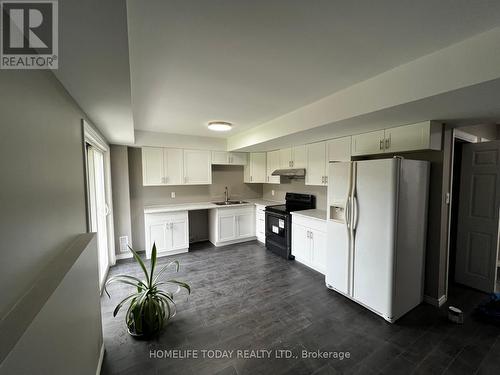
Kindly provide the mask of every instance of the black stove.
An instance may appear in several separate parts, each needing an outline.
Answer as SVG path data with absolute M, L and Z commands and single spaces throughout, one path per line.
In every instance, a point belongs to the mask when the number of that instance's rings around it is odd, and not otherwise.
M 271 251 L 287 259 L 295 259 L 291 252 L 291 233 L 292 229 L 291 216 L 291 212 L 310 209 L 315 209 L 315 196 L 310 194 L 286 193 L 285 200 L 285 204 L 271 206 L 267 206 L 265 211 L 266 239 L 266 248 Z

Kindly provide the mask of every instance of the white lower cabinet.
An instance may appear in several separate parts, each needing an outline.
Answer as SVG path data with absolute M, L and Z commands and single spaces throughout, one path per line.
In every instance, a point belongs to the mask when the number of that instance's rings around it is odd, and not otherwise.
M 148 259 L 151 258 L 152 245 L 156 243 L 157 252 L 158 256 L 168 255 L 187 252 L 189 247 L 189 236 L 188 213 L 186 210 L 181 212 L 172 212 L 145 214 L 145 223 L 146 255 Z
M 253 206 L 248 206 L 223 208 L 211 209 L 209 215 L 209 240 L 216 246 L 221 246 L 233 243 L 242 242 L 255 239 L 255 228 L 256 224 L 255 213 L 255 207 Z
M 326 260 L 326 221 L 323 220 L 294 215 L 292 213 L 292 253 L 295 257 L 295 260 L 308 266 L 321 273 L 325 274 Z
M 265 243 L 265 206 L 261 205 L 256 205 L 255 225 L 256 231 L 256 236 L 258 241 L 262 243 Z

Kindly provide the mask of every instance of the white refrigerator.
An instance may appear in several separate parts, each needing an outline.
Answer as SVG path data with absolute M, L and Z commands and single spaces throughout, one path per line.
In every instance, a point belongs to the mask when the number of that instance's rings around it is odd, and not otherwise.
M 390 159 L 330 163 L 329 168 L 326 281 L 327 287 L 338 292 L 364 306 L 390 322 L 394 321 L 422 302 L 423 295 L 424 262 L 426 234 L 429 168 L 429 163 L 424 161 L 408 160 L 397 157 Z

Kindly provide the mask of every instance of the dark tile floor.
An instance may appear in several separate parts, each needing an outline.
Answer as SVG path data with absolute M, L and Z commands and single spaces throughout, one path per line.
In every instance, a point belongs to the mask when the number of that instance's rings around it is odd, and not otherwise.
M 372 313 L 325 287 L 323 276 L 295 262 L 285 260 L 267 252 L 257 241 L 219 248 L 204 243 L 189 253 L 160 259 L 158 263 L 163 264 L 175 257 L 181 262 L 181 269 L 176 278 L 190 283 L 193 291 L 189 298 L 181 296 L 178 301 L 178 313 L 158 338 L 150 341 L 133 340 L 125 331 L 122 312 L 115 318 L 111 317 L 114 306 L 126 295 L 128 288 L 115 284 L 110 287 L 111 300 L 104 294 L 102 300 L 103 328 L 106 351 L 102 373 L 111 374 L 343 374 L 500 374 L 500 328 L 480 322 L 470 316 L 472 310 L 485 296 L 469 289 L 454 287 L 450 296 L 451 303 L 464 309 L 467 313 L 465 325 L 455 325 L 447 321 L 445 311 L 423 304 L 392 325 Z M 180 348 L 179 354 L 194 349 L 201 358 L 203 350 L 234 350 L 231 358 L 207 359 L 150 359 L 150 351 L 165 351 Z M 302 350 L 350 352 L 349 359 L 301 358 Z M 236 350 L 272 350 L 271 359 L 238 358 Z M 121 261 L 109 274 L 128 273 L 141 276 L 138 268 L 132 261 Z M 289 350 L 295 358 L 277 358 L 275 350 Z

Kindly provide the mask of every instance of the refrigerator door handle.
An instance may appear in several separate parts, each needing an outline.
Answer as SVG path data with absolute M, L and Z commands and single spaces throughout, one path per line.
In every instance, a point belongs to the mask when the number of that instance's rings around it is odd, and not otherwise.
M 356 230 L 357 226 L 358 218 L 358 201 L 356 196 L 354 196 L 353 199 L 353 212 L 354 210 L 353 217 L 353 230 Z
M 347 198 L 345 209 L 345 220 L 347 229 L 350 230 L 350 226 L 351 218 L 350 216 L 351 212 L 350 207 L 351 209 L 351 198 L 349 195 Z

